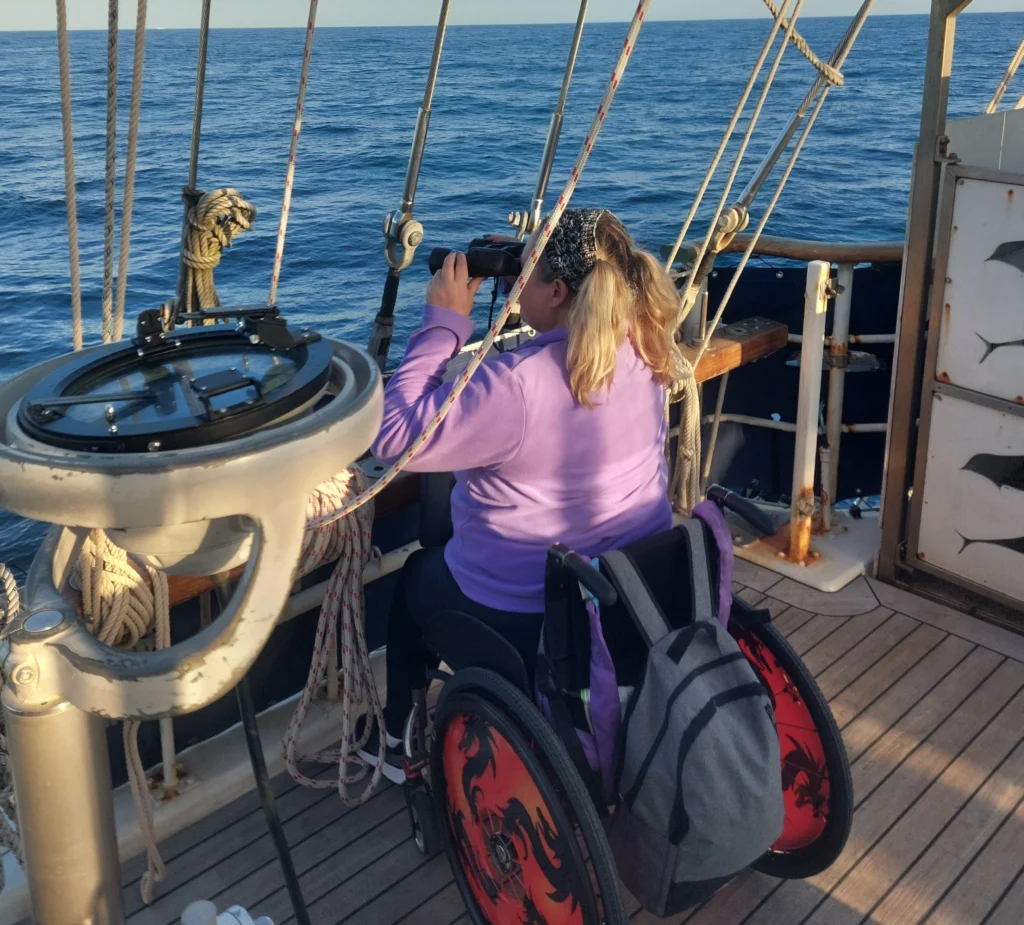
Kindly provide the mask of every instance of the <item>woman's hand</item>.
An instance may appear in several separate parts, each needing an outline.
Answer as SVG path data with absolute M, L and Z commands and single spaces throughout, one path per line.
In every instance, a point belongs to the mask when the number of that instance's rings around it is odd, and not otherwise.
M 426 303 L 448 309 L 465 317 L 469 316 L 473 307 L 474 297 L 485 278 L 470 279 L 468 275 L 468 266 L 466 256 L 463 252 L 452 252 L 446 257 L 442 267 L 434 276 L 428 286 L 426 293 Z

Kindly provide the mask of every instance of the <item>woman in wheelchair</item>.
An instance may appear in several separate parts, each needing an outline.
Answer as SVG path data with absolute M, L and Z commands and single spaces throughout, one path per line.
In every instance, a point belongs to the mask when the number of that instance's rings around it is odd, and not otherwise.
M 671 526 L 665 455 L 665 387 L 678 372 L 681 358 L 674 338 L 679 300 L 670 277 L 652 256 L 636 248 L 619 219 L 604 210 L 566 210 L 520 299 L 520 314 L 538 334 L 527 345 L 486 360 L 442 424 L 408 467 L 414 471 L 456 473 L 451 505 L 454 534 L 443 549 L 423 549 L 408 560 L 396 590 L 387 632 L 386 776 L 395 783 L 404 780 L 400 740 L 414 691 L 424 686 L 427 666 L 436 657 L 423 646 L 423 628 L 446 611 L 462 611 L 488 625 L 515 646 L 532 675 L 543 617 L 545 556 L 552 543 L 563 543 L 586 556 L 595 556 Z M 387 386 L 382 428 L 372 450 L 383 460 L 398 458 L 436 415 L 452 386 L 441 381 L 447 365 L 475 330 L 470 314 L 481 279 L 468 279 L 465 255 L 452 253 L 427 287 L 422 325 L 411 335 L 404 358 Z

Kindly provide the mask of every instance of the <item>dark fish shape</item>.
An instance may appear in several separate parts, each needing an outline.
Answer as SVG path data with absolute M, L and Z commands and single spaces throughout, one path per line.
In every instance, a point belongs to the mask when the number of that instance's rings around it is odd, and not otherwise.
M 984 544 L 991 545 L 1007 549 L 1018 554 L 1024 555 L 1024 536 L 1014 538 L 998 539 L 969 539 L 965 537 L 957 531 L 963 543 L 960 553 L 973 544 Z
M 992 454 L 975 454 L 962 469 L 976 473 L 986 478 L 998 487 L 1008 487 L 1024 492 L 1024 456 L 1004 456 Z
M 986 262 L 993 261 L 999 261 L 1015 267 L 1024 273 L 1024 241 L 1012 241 L 1000 244 Z
M 979 365 L 984 362 L 995 350 L 1004 347 L 1024 346 L 1024 338 L 1015 341 L 995 342 L 991 342 L 976 332 L 976 334 L 982 341 L 985 346 L 985 352 L 979 362 Z

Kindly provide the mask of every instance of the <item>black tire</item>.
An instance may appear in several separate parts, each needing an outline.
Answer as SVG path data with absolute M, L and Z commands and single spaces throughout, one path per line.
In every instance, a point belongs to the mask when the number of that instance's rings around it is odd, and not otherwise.
M 597 811 L 582 780 L 557 735 L 532 702 L 519 689 L 496 674 L 485 669 L 472 668 L 461 671 L 442 689 L 435 718 L 435 738 L 432 751 L 432 787 L 441 833 L 457 883 L 475 925 L 492 925 L 478 903 L 465 871 L 466 864 L 449 814 L 444 755 L 445 735 L 449 724 L 460 713 L 475 712 L 500 731 L 546 797 L 555 833 L 563 831 L 555 819 L 564 812 L 564 821 L 575 833 L 562 848 L 567 854 L 564 860 L 578 870 L 581 863 L 591 886 L 591 897 L 581 894 L 584 925 L 626 925 L 628 919 L 624 910 L 615 863 Z M 582 838 L 586 858 L 575 832 Z
M 415 785 L 405 784 L 405 794 L 413 838 L 419 852 L 426 857 L 433 857 L 441 851 L 443 846 L 434 800 L 430 792 L 421 782 Z
M 791 700 L 807 710 L 820 744 L 827 774 L 817 779 L 828 783 L 827 801 L 819 805 L 820 795 L 808 799 L 800 795 L 795 798 L 797 807 L 810 807 L 815 819 L 824 819 L 823 828 L 804 844 L 781 845 L 786 836 L 785 830 L 776 845 L 751 866 L 759 872 L 782 879 L 803 879 L 817 875 L 831 866 L 843 851 L 851 830 L 854 799 L 850 766 L 841 735 L 827 702 L 814 679 L 798 655 L 781 634 L 768 623 L 745 624 L 741 620 L 730 622 L 730 631 L 737 639 L 759 678 L 769 691 L 774 701 L 779 700 L 767 673 L 774 669 L 765 662 L 751 656 L 751 652 L 744 644 L 744 634 L 749 634 L 771 655 L 788 677 L 796 691 Z M 800 770 L 805 765 L 808 753 L 800 750 L 801 743 L 785 733 L 779 714 L 786 707 L 777 701 L 775 705 L 783 758 L 784 786 L 799 794 Z M 810 785 L 814 775 L 804 774 L 805 793 L 814 789 Z M 790 770 L 788 785 L 786 781 L 787 766 Z M 801 761 L 790 761 L 796 755 Z

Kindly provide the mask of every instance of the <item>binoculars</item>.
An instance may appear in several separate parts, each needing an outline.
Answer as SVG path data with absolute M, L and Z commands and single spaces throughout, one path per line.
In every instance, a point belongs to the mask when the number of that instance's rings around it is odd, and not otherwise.
M 493 240 L 485 236 L 471 241 L 466 251 L 469 277 L 473 278 L 480 277 L 517 277 L 522 269 L 521 257 L 525 242 L 515 241 Z M 452 252 L 452 248 L 435 248 L 430 252 L 428 265 L 431 274 L 435 274 L 442 266 L 446 257 Z

